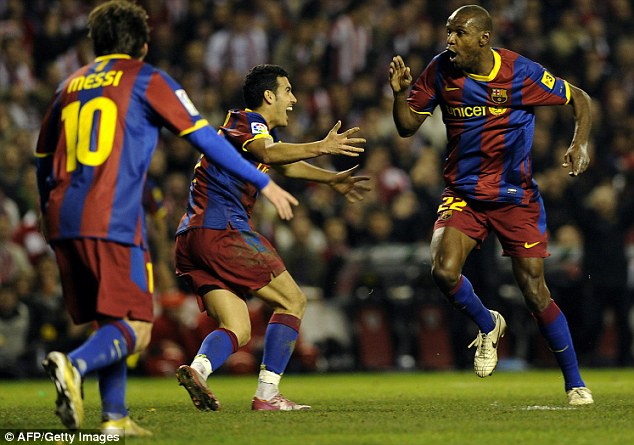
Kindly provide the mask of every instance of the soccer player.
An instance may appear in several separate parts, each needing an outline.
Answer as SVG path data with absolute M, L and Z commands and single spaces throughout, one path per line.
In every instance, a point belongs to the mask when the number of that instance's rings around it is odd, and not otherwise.
M 548 256 L 545 212 L 537 185 L 533 179 L 530 153 L 535 122 L 534 106 L 572 104 L 576 126 L 571 144 L 564 156 L 563 166 L 575 177 L 587 169 L 589 161 L 587 147 L 591 124 L 591 100 L 584 91 L 553 75 L 538 64 L 506 49 L 491 47 L 492 21 L 488 12 L 480 6 L 468 5 L 455 10 L 447 20 L 447 49 L 433 59 L 413 85 L 410 69 L 399 55 L 392 58 L 389 69 L 389 81 L 394 95 L 393 116 L 399 134 L 404 138 L 413 135 L 436 106 L 440 106 L 448 137 L 444 177 L 446 187 L 442 195 L 431 243 L 433 279 L 449 301 L 479 326 L 480 331 L 471 346 L 476 346 L 474 370 L 481 378 L 491 375 L 497 364 L 497 347 L 507 325 L 502 315 L 485 307 L 461 271 L 467 256 L 493 231 L 497 234 L 506 255 L 511 257 L 514 275 L 526 302 L 562 371 L 569 404 L 584 405 L 593 403 L 592 395 L 582 379 L 566 318 L 552 299 L 544 278 L 544 258 Z
M 185 138 L 201 151 L 213 165 L 249 182 L 271 200 L 282 218 L 292 218 L 292 207 L 297 201 L 242 158 L 200 115 L 182 88 L 166 74 L 142 61 L 148 50 L 149 32 L 146 11 L 128 1 L 109 1 L 95 8 L 88 17 L 89 30 L 97 58 L 61 83 L 44 118 L 36 149 L 38 185 L 41 199 L 42 227 L 55 252 L 61 274 L 65 303 L 75 323 L 97 322 L 98 329 L 85 343 L 67 355 L 56 351 L 49 353 L 43 364 L 57 390 L 57 414 L 66 427 L 77 430 L 83 424 L 82 378 L 92 371 L 97 371 L 102 404 L 102 430 L 125 430 L 126 436 L 151 434 L 130 419 L 125 401 L 126 377 L 126 356 L 145 349 L 150 337 L 153 311 L 152 292 L 152 265 L 147 249 L 142 193 L 151 157 L 163 126 Z
M 177 230 L 175 256 L 177 275 L 187 282 L 198 296 L 201 308 L 218 321 L 219 328 L 206 337 L 191 365 L 183 365 L 177 371 L 177 379 L 188 392 L 195 406 L 202 411 L 219 410 L 221 405 L 205 383 L 211 373 L 219 368 L 232 353 L 249 341 L 251 329 L 246 299 L 250 293 L 274 309 L 265 333 L 263 357 L 256 391 L 252 403 L 252 410 L 302 410 L 311 408 L 286 399 L 279 391 L 279 382 L 292 354 L 306 306 L 306 297 L 291 276 L 274 248 L 251 224 L 251 214 L 257 195 L 254 186 L 211 164 L 204 155 L 195 168 L 187 209 Z M 358 157 L 365 139 L 348 137 L 360 130 L 356 127 L 339 134 L 339 121 L 323 140 L 309 143 L 283 143 L 278 140 L 275 129 L 288 125 L 288 113 L 296 102 L 286 70 L 274 65 L 257 65 L 247 74 L 243 86 L 243 94 L 247 110 L 230 110 L 220 132 L 242 156 L 264 171 L 272 167 L 287 177 L 326 183 L 353 203 L 362 199 L 364 192 L 371 189 L 363 182 L 370 178 L 352 175 L 354 168 L 341 172 L 324 170 L 302 160 L 325 154 L 342 154 Z

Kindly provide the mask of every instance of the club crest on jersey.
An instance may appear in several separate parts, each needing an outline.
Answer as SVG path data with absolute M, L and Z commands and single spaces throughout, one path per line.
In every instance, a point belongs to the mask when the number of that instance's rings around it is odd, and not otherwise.
M 175 91 L 175 93 L 179 100 L 189 113 L 190 115 L 195 116 L 199 115 L 198 111 L 188 96 L 184 89 L 180 89 Z
M 449 220 L 452 216 L 453 215 L 453 211 L 451 210 L 445 210 L 441 212 L 438 217 L 438 221 L 445 221 Z
M 257 134 L 268 134 L 268 130 L 267 126 L 263 123 L 259 122 L 252 122 L 251 125 L 251 130 L 252 134 L 256 135 Z
M 507 90 L 506 89 L 496 88 L 492 88 L 491 90 L 491 94 L 490 96 L 492 101 L 497 104 L 502 104 L 507 102 L 508 98 Z

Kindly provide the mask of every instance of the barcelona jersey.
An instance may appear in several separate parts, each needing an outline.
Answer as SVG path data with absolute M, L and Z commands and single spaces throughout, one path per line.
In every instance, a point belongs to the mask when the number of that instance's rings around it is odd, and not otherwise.
M 179 234 L 191 228 L 225 229 L 229 227 L 240 230 L 251 230 L 249 221 L 258 193 L 253 184 L 246 182 L 227 172 L 218 168 L 203 155 L 194 170 L 194 175 L 190 188 L 189 199 L 186 213 L 181 220 L 176 234 Z M 224 123 L 219 129 L 219 133 L 224 136 L 239 153 L 261 171 L 268 172 L 269 166 L 261 163 L 251 154 L 246 149 L 246 145 L 255 139 L 265 137 L 278 141 L 275 130 L 270 130 L 264 117 L 258 113 L 248 110 L 230 110 Z
M 544 67 L 512 51 L 493 48 L 494 66 L 489 75 L 473 75 L 456 68 L 450 60 L 448 52 L 443 52 L 434 58 L 414 84 L 408 98 L 410 109 L 417 113 L 430 115 L 436 106 L 440 106 L 448 138 L 446 160 L 443 175 L 447 187 L 457 191 L 465 197 L 477 200 L 526 204 L 539 198 L 539 190 L 532 176 L 531 150 L 535 123 L 534 107 L 544 105 L 564 105 L 570 101 L 570 89 L 567 82 L 550 74 Z
M 183 89 L 168 75 L 150 65 L 126 55 L 102 56 L 73 74 L 60 85 L 44 118 L 36 150 L 38 161 L 38 177 L 42 200 L 42 207 L 48 218 L 50 239 L 91 238 L 103 239 L 131 245 L 144 245 L 146 236 L 142 199 L 146 173 L 159 136 L 160 128 L 164 126 L 182 137 L 209 125 L 196 110 Z

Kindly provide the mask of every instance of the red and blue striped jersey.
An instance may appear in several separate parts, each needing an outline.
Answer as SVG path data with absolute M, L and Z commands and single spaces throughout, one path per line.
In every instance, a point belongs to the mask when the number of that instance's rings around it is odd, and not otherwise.
M 230 173 L 220 169 L 212 163 L 203 154 L 195 168 L 192 182 L 190 188 L 187 210 L 181 219 L 177 232 L 178 234 L 192 228 L 225 229 L 230 226 L 236 229 L 250 230 L 250 219 L 258 193 L 257 189 L 251 183 L 243 181 Z M 226 138 L 239 154 L 265 174 L 271 167 L 262 163 L 246 150 L 246 145 L 255 139 L 263 137 L 271 138 L 278 140 L 275 130 L 270 130 L 266 121 L 263 116 L 254 111 L 237 110 L 230 110 L 223 125 L 219 127 L 219 133 Z
M 432 60 L 412 87 L 408 99 L 409 106 L 416 113 L 431 114 L 438 104 L 441 108 L 448 139 L 446 158 L 443 174 L 446 186 L 471 199 L 525 204 L 538 198 L 539 193 L 537 185 L 532 176 L 531 150 L 535 123 L 534 107 L 548 105 L 564 105 L 570 101 L 570 90 L 567 82 L 550 74 L 544 67 L 512 51 L 496 48 L 492 50 L 494 57 L 494 66 L 489 76 L 473 75 L 456 68 L 450 60 L 448 51 L 441 53 Z
M 133 245 L 146 245 L 145 221 L 142 198 L 146 175 L 162 126 L 186 138 L 204 153 L 209 153 L 216 161 L 242 172 L 261 187 L 268 183 L 268 177 L 244 162 L 223 139 L 219 137 L 198 112 L 183 89 L 166 73 L 127 55 L 116 54 L 97 58 L 94 62 L 78 70 L 60 85 L 44 118 L 36 149 L 38 160 L 38 183 L 42 200 L 41 207 L 47 216 L 49 236 L 52 240 L 84 237 L 97 238 Z

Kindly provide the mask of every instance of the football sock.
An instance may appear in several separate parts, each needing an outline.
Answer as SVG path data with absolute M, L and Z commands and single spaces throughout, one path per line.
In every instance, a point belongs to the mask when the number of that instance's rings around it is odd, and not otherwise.
M 102 403 L 102 420 L 117 420 L 128 415 L 128 411 L 125 400 L 126 388 L 127 365 L 126 360 L 119 360 L 119 361 L 98 370 L 99 389 Z
M 269 400 L 276 396 L 279 392 L 279 383 L 281 379 L 281 375 L 262 369 L 259 374 L 258 385 L 255 396 L 262 400 Z
M 286 368 L 294 349 L 299 332 L 301 320 L 293 315 L 274 313 L 269 321 L 266 331 L 264 341 L 263 357 L 255 396 L 263 400 L 269 400 L 279 393 L 279 384 L 282 374 Z
M 576 354 L 566 318 L 554 301 L 552 299 L 549 305 L 542 313 L 533 314 L 538 323 L 539 329 L 546 340 L 550 349 L 554 354 L 561 369 L 564 377 L 566 391 L 574 387 L 581 387 L 586 385 L 580 376 Z
M 232 331 L 223 328 L 219 328 L 209 334 L 202 343 L 197 355 L 191 365 L 206 379 L 210 373 L 217 369 L 226 361 L 229 356 L 237 350 L 239 345 L 237 337 Z
M 69 357 L 74 366 L 78 369 L 82 377 L 91 372 L 108 366 L 123 359 L 133 352 L 135 347 L 136 337 L 132 328 L 125 320 L 118 320 L 99 327 L 95 333 L 76 349 L 68 354 Z
M 459 310 L 468 316 L 473 321 L 477 324 L 482 333 L 490 333 L 495 327 L 495 319 L 489 310 L 483 305 L 481 300 L 475 293 L 472 285 L 468 279 L 462 274 L 458 284 L 449 294 L 447 299 Z
M 266 370 L 280 375 L 284 372 L 294 350 L 299 331 L 301 320 L 293 315 L 287 314 L 274 313 L 270 319 L 265 334 L 263 351 L 262 368 Z

